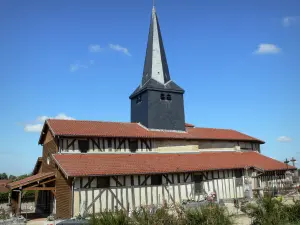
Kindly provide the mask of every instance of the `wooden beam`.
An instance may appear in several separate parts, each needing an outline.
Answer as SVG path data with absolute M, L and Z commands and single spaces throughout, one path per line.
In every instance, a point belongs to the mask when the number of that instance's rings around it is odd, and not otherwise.
M 121 139 L 121 140 L 118 145 L 117 149 L 121 149 L 122 143 L 123 145 L 125 143 L 125 139 Z
M 97 141 L 93 139 L 91 139 L 93 144 L 101 151 L 102 151 L 101 146 L 100 148 L 100 143 L 99 142 L 100 142 L 98 138 Z M 98 144 L 97 142 L 98 141 Z
M 168 174 L 163 174 L 163 177 L 165 177 L 166 181 L 170 183 L 171 184 L 175 183 L 173 182 L 168 178 Z
M 119 182 L 116 176 L 112 176 L 112 178 L 116 183 L 118 187 L 118 185 L 121 186 L 125 186 L 125 182 L 123 185 L 121 182 Z
M 99 193 L 92 201 L 90 205 L 86 207 L 88 208 L 85 209 L 85 212 L 88 212 L 91 207 L 93 207 L 93 204 L 100 198 L 102 194 L 106 189 L 102 189 Z
M 88 181 L 84 187 L 85 188 L 90 188 L 90 186 L 92 182 L 95 178 L 96 177 L 88 177 Z
M 74 143 L 76 140 L 77 139 L 73 139 L 68 145 L 67 143 L 67 149 L 68 151 L 69 147 L 71 147 Z
M 56 197 L 56 192 L 53 190 L 51 190 L 52 194 Z
M 151 148 L 147 142 L 147 140 L 143 139 L 141 139 L 141 142 L 147 146 L 145 147 L 149 150 L 151 150 Z
M 39 183 L 34 185 L 30 186 L 31 187 L 36 187 L 40 185 L 44 185 L 45 184 L 56 180 L 56 178 L 53 179 Z M 36 182 L 38 182 L 37 180 Z M 25 187 L 25 189 L 26 189 L 26 188 Z M 29 187 L 28 187 L 28 188 L 29 188 Z
M 142 185 L 146 185 L 147 180 L 149 179 L 150 175 L 146 175 L 145 178 L 145 180 L 140 184 Z
M 188 182 L 187 181 L 190 175 L 190 173 L 186 174 L 188 175 L 184 174 L 184 182 Z
M 55 187 L 29 187 L 22 190 L 26 191 L 24 190 L 28 191 L 26 190 L 34 190 L 41 191 L 46 190 L 53 191 L 51 190 L 55 191 Z

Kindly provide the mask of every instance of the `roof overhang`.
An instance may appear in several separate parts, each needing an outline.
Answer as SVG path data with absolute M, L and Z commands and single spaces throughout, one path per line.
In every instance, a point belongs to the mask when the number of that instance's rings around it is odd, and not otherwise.
M 53 172 L 50 172 L 46 173 L 40 173 L 11 183 L 9 183 L 5 186 L 11 190 L 15 189 L 28 190 L 53 190 L 53 187 L 38 187 L 41 185 L 47 184 L 51 182 L 55 181 L 55 173 Z

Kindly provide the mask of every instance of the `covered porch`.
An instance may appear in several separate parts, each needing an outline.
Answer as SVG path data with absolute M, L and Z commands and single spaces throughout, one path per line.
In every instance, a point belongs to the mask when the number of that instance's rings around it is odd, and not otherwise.
M 34 207 L 34 213 L 46 215 L 55 214 L 55 198 L 56 194 L 55 189 L 55 180 L 56 180 L 54 172 L 48 172 L 46 173 L 39 173 L 35 175 L 10 183 L 6 186 L 11 190 L 10 200 L 12 213 L 14 215 L 21 215 L 22 211 L 22 203 L 23 197 L 26 192 L 35 192 Z

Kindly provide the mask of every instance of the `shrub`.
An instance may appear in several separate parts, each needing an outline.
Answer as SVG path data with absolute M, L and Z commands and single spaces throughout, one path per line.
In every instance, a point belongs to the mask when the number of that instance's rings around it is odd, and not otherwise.
M 131 224 L 129 218 L 124 211 L 119 211 L 115 212 L 103 212 L 92 217 L 89 221 L 90 224 L 93 225 L 127 225 Z
M 171 214 L 169 208 L 166 206 L 154 210 L 148 209 L 144 207 L 142 207 L 132 212 L 132 218 L 133 224 L 140 225 L 173 225 L 180 224 L 180 221 L 176 218 L 174 214 Z
M 255 203 L 251 203 L 246 205 L 245 207 L 245 211 L 248 216 L 253 220 L 252 224 L 259 225 L 279 225 L 288 224 L 289 220 L 289 213 L 286 206 L 280 200 L 272 198 L 271 199 L 270 195 L 259 200 Z
M 185 224 L 190 225 L 197 225 L 201 224 L 206 225 L 229 225 L 234 224 L 233 222 L 232 215 L 229 215 L 225 208 L 213 204 L 211 205 L 194 209 L 187 210 L 185 213 Z

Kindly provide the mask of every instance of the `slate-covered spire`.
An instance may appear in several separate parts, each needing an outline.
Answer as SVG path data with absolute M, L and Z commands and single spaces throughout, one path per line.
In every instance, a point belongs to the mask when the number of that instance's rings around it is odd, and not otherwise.
M 152 78 L 153 79 L 161 84 L 164 84 L 170 81 L 170 76 L 166 56 L 163 44 L 161 32 L 155 7 L 153 5 L 152 11 L 150 27 L 148 38 L 148 42 L 147 47 L 143 73 L 142 84 L 143 85 Z
M 183 96 L 184 90 L 173 81 L 170 76 L 164 48 L 159 24 L 155 8 L 153 6 L 151 17 L 150 28 L 148 36 L 148 41 L 144 66 L 144 69 L 142 77 L 142 81 L 132 94 L 129 97 L 131 101 L 131 122 L 136 122 L 141 124 L 150 129 L 168 130 L 185 131 L 185 120 Z

